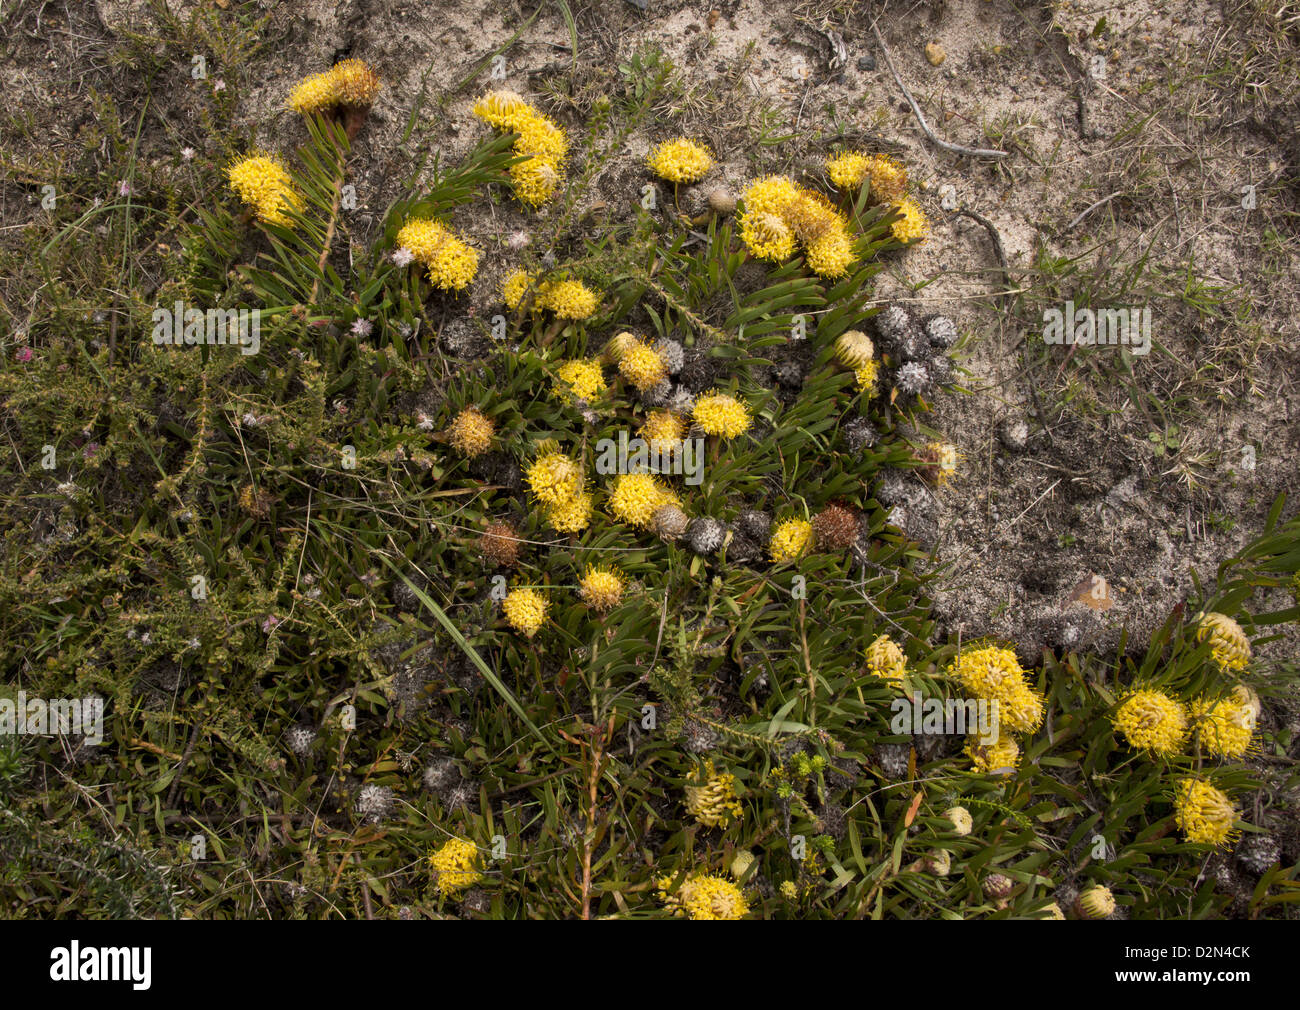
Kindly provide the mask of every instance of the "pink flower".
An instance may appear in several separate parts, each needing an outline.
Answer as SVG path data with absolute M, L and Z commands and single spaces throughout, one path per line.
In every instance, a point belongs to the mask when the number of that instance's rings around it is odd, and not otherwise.
M 274 615 L 270 615 L 262 622 L 261 629 L 264 633 L 270 633 L 280 622 L 279 618 Z
M 16 353 L 16 358 L 19 362 L 26 363 L 31 361 L 33 357 L 33 352 L 31 348 L 25 346 L 18 349 Z
M 118 187 L 118 194 L 125 197 L 132 195 L 132 187 L 128 180 L 120 180 Z

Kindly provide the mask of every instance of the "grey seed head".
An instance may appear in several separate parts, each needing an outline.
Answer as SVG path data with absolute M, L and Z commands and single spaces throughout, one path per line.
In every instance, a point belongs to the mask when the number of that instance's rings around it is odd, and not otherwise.
M 1282 854 L 1281 845 L 1274 836 L 1266 834 L 1250 834 L 1243 837 L 1237 848 L 1236 857 L 1239 863 L 1253 874 L 1261 874 L 1281 859 Z
M 874 447 L 880 441 L 880 434 L 870 420 L 864 417 L 859 417 L 845 425 L 843 430 L 846 442 L 852 452 L 859 453 L 866 449 Z
M 1029 426 L 1023 418 L 1012 417 L 1004 420 L 999 427 L 998 435 L 1000 440 L 1007 449 L 1014 452 L 1023 451 L 1027 446 L 1029 439 Z
M 286 742 L 290 750 L 298 756 L 304 756 L 308 754 L 317 735 L 315 728 L 304 723 L 290 728 L 286 733 Z
M 677 374 L 682 369 L 684 362 L 684 349 L 678 341 L 666 338 L 658 340 L 653 344 L 653 348 L 659 355 L 664 363 L 666 370 L 671 374 Z
M 648 407 L 663 407 L 668 403 L 672 395 L 672 384 L 665 379 L 640 394 L 641 402 Z
M 934 315 L 926 322 L 924 328 L 925 336 L 932 347 L 941 350 L 946 350 L 950 348 L 956 343 L 958 336 L 956 325 L 949 317 L 941 315 Z
M 725 535 L 725 527 L 723 523 L 710 517 L 698 517 L 690 521 L 686 531 L 687 543 L 696 554 L 711 554 L 718 550 L 722 545 Z
M 759 510 L 745 510 L 737 517 L 736 524 L 738 531 L 748 538 L 761 542 L 765 542 L 769 539 L 772 520 L 769 513 Z
M 929 374 L 924 366 L 918 362 L 910 361 L 901 366 L 895 376 L 895 383 L 900 392 L 910 395 L 916 395 L 924 391 L 930 384 Z
M 385 819 L 391 812 L 393 805 L 393 792 L 392 788 L 369 784 L 361 788 L 354 805 L 355 812 L 360 816 L 373 823 L 377 823 Z
M 459 782 L 462 777 L 458 766 L 455 760 L 449 757 L 434 759 L 426 768 L 423 779 L 426 787 L 432 791 L 439 791 Z
M 951 360 L 943 355 L 938 355 L 929 362 L 930 375 L 934 385 L 945 386 L 951 383 L 953 379 L 953 368 Z
M 695 399 L 694 395 L 684 387 L 679 386 L 674 390 L 669 399 L 667 406 L 678 414 L 689 415 L 693 410 Z
M 652 524 L 655 531 L 661 538 L 671 541 L 676 540 L 686 531 L 688 524 L 688 518 L 682 510 L 676 506 L 671 504 L 662 506 L 653 513 Z
M 892 743 L 878 744 L 875 750 L 875 756 L 881 767 L 882 772 L 891 780 L 899 780 L 907 774 L 910 748 L 908 744 Z
M 906 309 L 901 305 L 895 303 L 887 306 L 872 319 L 878 336 L 888 343 L 896 343 L 911 326 L 911 318 Z
M 719 742 L 719 736 L 712 728 L 689 718 L 684 723 L 682 734 L 682 742 L 685 749 L 692 753 L 698 754 L 707 752 L 715 748 Z
M 876 500 L 886 506 L 892 506 L 906 504 L 916 495 L 915 487 L 905 474 L 896 469 L 889 469 L 883 472 L 879 485 L 875 493 Z

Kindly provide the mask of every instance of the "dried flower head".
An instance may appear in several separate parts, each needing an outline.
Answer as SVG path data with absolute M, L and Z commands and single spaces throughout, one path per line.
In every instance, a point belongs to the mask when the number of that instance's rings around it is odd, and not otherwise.
M 438 893 L 452 897 L 483 880 L 481 855 L 472 843 L 458 838 L 452 838 L 429 856 L 429 863 Z
M 669 504 L 658 507 L 652 517 L 652 527 L 656 535 L 667 541 L 674 541 L 681 537 L 688 527 L 689 521 L 685 513 L 675 505 Z
M 958 449 L 949 442 L 931 441 L 916 456 L 921 465 L 917 468 L 921 476 L 934 485 L 940 486 L 948 482 L 957 469 L 962 457 Z
M 476 408 L 470 407 L 458 413 L 447 430 L 448 442 L 465 457 L 474 458 L 488 451 L 494 438 L 495 428 L 493 422 Z
M 521 546 L 521 542 L 517 531 L 513 525 L 504 521 L 495 521 L 488 524 L 479 542 L 479 550 L 484 560 L 491 565 L 511 568 L 517 563 Z
M 1187 731 L 1186 711 L 1180 702 L 1159 690 L 1141 689 L 1130 693 L 1116 711 L 1112 719 L 1115 728 L 1132 747 L 1163 755 L 1178 753 Z
M 698 142 L 684 138 L 679 138 L 659 144 L 648 157 L 648 166 L 655 175 L 675 184 L 698 182 L 714 166 L 714 160 L 708 149 Z
M 531 639 L 541 628 L 545 622 L 549 604 L 544 595 L 530 588 L 515 588 L 508 593 L 502 603 L 503 609 L 507 622 L 515 629 Z
M 908 184 L 908 175 L 904 166 L 898 160 L 886 155 L 875 155 L 868 159 L 866 174 L 870 183 L 870 201 L 876 204 L 897 204 L 904 198 Z
M 833 503 L 815 515 L 812 521 L 814 539 L 820 550 L 829 551 L 840 551 L 846 549 L 856 542 L 859 531 L 857 515 L 854 511 L 842 505 Z

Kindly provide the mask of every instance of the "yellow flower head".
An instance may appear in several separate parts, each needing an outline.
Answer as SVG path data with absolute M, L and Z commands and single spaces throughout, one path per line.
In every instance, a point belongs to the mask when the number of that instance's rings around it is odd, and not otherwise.
M 566 280 L 555 282 L 545 282 L 535 297 L 538 307 L 552 311 L 559 318 L 573 320 L 585 320 L 595 313 L 599 303 L 599 296 L 585 286 L 582 282 L 574 280 Z
M 739 820 L 744 813 L 735 792 L 735 776 L 729 773 L 718 774 L 711 759 L 692 773 L 691 780 L 693 784 L 686 787 L 686 808 L 697 822 L 707 827 L 725 827 L 734 819 Z
M 602 372 L 598 362 L 579 359 L 564 362 L 556 371 L 556 390 L 565 403 L 572 403 L 576 400 L 593 401 L 606 391 L 606 386 Z
M 782 215 L 783 219 L 801 244 L 808 247 L 825 236 L 843 227 L 843 221 L 832 203 L 823 195 L 814 191 L 800 189 L 794 198 L 788 202 Z
M 901 216 L 891 224 L 891 232 L 894 238 L 901 242 L 907 243 L 923 241 L 929 235 L 930 229 L 928 219 L 918 204 L 910 198 L 905 198 L 897 204 L 897 210 Z
M 562 177 L 559 166 L 551 160 L 537 156 L 530 156 L 527 160 L 515 163 L 509 170 L 516 194 L 521 201 L 535 207 L 539 206 L 551 198 L 557 192 Z
M 538 632 L 545 622 L 549 604 L 545 596 L 531 588 L 516 588 L 508 593 L 502 604 L 506 619 L 510 626 L 530 638 Z
M 963 837 L 971 834 L 973 827 L 973 819 L 968 809 L 962 806 L 955 806 L 945 811 L 943 816 L 950 821 L 953 826 L 953 833 Z
M 483 877 L 481 856 L 473 843 L 457 838 L 452 838 L 429 856 L 429 867 L 435 878 L 435 885 L 439 893 L 448 896 L 453 896 L 481 881 Z
M 645 343 L 639 341 L 622 353 L 617 366 L 621 375 L 639 391 L 643 392 L 656 386 L 667 377 L 667 370 L 659 353 Z
M 842 190 L 854 189 L 860 186 L 867 174 L 870 162 L 866 156 L 857 152 L 845 152 L 827 159 L 826 166 L 829 177 L 836 187 Z
M 1174 804 L 1176 824 L 1190 842 L 1216 846 L 1221 845 L 1234 838 L 1236 813 L 1228 796 L 1205 780 L 1190 778 L 1179 783 L 1176 790 Z
M 670 454 L 679 448 L 686 433 L 686 428 L 682 419 L 670 410 L 656 410 L 650 412 L 638 433 L 649 445 L 652 452 L 662 455 Z
M 684 916 L 694 920 L 739 920 L 749 913 L 749 909 L 741 889 L 721 876 L 697 875 L 686 878 L 674 893 L 670 893 L 673 877 L 665 877 L 657 881 L 659 898 L 678 916 Z
M 303 205 L 301 197 L 294 191 L 289 173 L 278 159 L 268 155 L 256 154 L 241 159 L 228 167 L 227 176 L 231 187 L 243 202 L 251 207 L 259 221 L 291 228 L 293 223 L 286 213 L 289 209 L 299 210 Z
M 811 523 L 803 519 L 789 518 L 777 524 L 772 533 L 769 547 L 772 560 L 779 563 L 796 559 L 803 556 L 811 548 L 813 540 L 813 528 Z
M 906 659 L 902 649 L 887 635 L 880 635 L 866 649 L 866 659 L 869 672 L 875 676 L 890 680 L 902 680 L 906 671 Z
M 624 589 L 625 581 L 621 575 L 608 569 L 592 566 L 588 566 L 580 582 L 579 591 L 580 596 L 589 607 L 600 612 L 608 611 L 620 602 Z
M 809 268 L 819 276 L 832 279 L 846 276 L 850 267 L 856 262 L 857 258 L 854 252 L 852 239 L 845 228 L 837 225 L 809 245 L 807 249 L 807 263 Z
M 1083 919 L 1096 920 L 1105 919 L 1115 911 L 1117 906 L 1113 894 L 1108 887 L 1101 885 L 1094 885 L 1082 891 L 1076 901 L 1075 910 Z
M 1129 694 L 1113 715 L 1114 726 L 1132 747 L 1164 755 L 1176 753 L 1180 748 L 1187 729 L 1187 717 L 1184 707 L 1179 701 L 1160 691 L 1151 689 L 1141 689 Z
M 589 526 L 594 506 L 591 494 L 584 491 L 569 498 L 560 504 L 547 506 L 545 510 L 547 520 L 558 532 L 575 533 L 580 532 Z
M 564 506 L 582 493 L 584 482 L 583 474 L 577 463 L 561 452 L 549 452 L 538 457 L 527 469 L 526 477 L 533 495 L 546 506 Z
M 697 142 L 682 137 L 659 144 L 648 158 L 648 167 L 656 175 L 672 183 L 696 183 L 713 167 L 714 161 L 708 149 Z
M 606 364 L 616 365 L 628 351 L 642 343 L 636 335 L 627 331 L 621 331 L 609 339 L 602 352 L 602 359 Z
M 1244 755 L 1249 747 L 1254 729 L 1256 716 L 1252 706 L 1235 697 L 1215 701 L 1202 699 L 1190 705 L 1190 714 L 1196 739 L 1207 754 L 1213 757 L 1238 758 Z
M 299 83 L 291 93 L 287 103 L 290 108 L 303 115 L 310 115 L 324 112 L 336 105 L 336 94 L 333 78 L 329 72 L 312 74 Z
M 372 105 L 381 87 L 379 76 L 361 59 L 348 59 L 337 64 L 327 72 L 311 75 L 296 86 L 288 101 L 288 106 L 303 115 L 322 113 L 338 107 L 367 108 Z
M 856 370 L 874 360 L 874 344 L 868 335 L 858 330 L 849 330 L 839 336 L 835 344 L 835 355 L 838 360 L 847 367 Z
M 537 276 L 521 270 L 515 270 L 506 277 L 502 287 L 502 294 L 504 302 L 509 309 L 514 310 L 518 308 L 527 292 L 536 284 Z
M 416 261 L 428 268 L 430 280 L 434 286 L 444 290 L 457 291 L 466 287 L 477 273 L 479 253 L 457 236 L 442 222 L 425 218 L 413 218 L 405 223 L 396 236 L 396 245 L 409 251 Z
M 727 439 L 738 437 L 749 429 L 752 422 L 747 406 L 741 401 L 712 389 L 695 399 L 692 415 L 695 422 L 704 433 L 710 435 L 717 435 Z
M 872 203 L 896 204 L 902 201 L 907 191 L 908 179 L 907 171 L 902 164 L 895 159 L 886 155 L 875 155 L 868 159 L 866 174 L 870 182 L 870 198 Z
M 779 262 L 789 258 L 795 251 L 795 235 L 779 215 L 762 212 L 746 212 L 741 221 L 741 239 L 752 255 L 759 259 L 774 262 Z
M 991 646 L 964 649 L 950 664 L 946 672 L 959 682 L 966 691 L 977 698 L 997 702 L 999 723 L 1002 731 L 1019 732 L 1032 732 L 1041 725 L 1045 712 L 1043 699 L 1028 683 L 1025 672 L 1016 657 L 1014 650 Z
M 1238 671 L 1245 669 L 1251 657 L 1251 648 L 1249 640 L 1241 626 L 1233 619 L 1221 613 L 1211 612 L 1198 615 L 1196 631 L 1197 640 L 1202 642 L 1208 639 L 1211 643 L 1211 656 L 1218 665 L 1225 670 Z
M 747 214 L 770 214 L 782 219 L 788 205 L 799 196 L 799 189 L 793 181 L 784 176 L 767 176 L 753 183 L 745 190 L 742 196 Z
M 608 507 L 612 516 L 625 523 L 643 529 L 651 528 L 655 512 L 666 504 L 681 508 L 681 501 L 675 493 L 649 473 L 622 474 L 616 477 L 614 489 L 610 493 Z
M 858 387 L 870 395 L 875 395 L 879 376 L 879 362 L 872 360 L 855 369 L 855 376 Z
M 1020 757 L 1020 749 L 1014 738 L 1004 733 L 991 745 L 985 746 L 980 743 L 978 737 L 972 737 L 964 749 L 965 754 L 970 757 L 976 770 L 985 774 L 1014 770 L 1018 765 Z
M 473 107 L 474 113 L 497 129 L 518 133 L 513 149 L 517 155 L 527 156 L 525 160 L 512 165 L 510 172 L 516 195 L 521 201 L 537 207 L 555 194 L 559 187 L 568 151 L 568 139 L 563 129 L 516 94 L 508 91 L 492 91 L 483 96 Z
M 463 455 L 472 458 L 482 454 L 490 448 L 495 432 L 493 422 L 476 408 L 471 407 L 461 411 L 454 419 L 448 429 L 447 436 L 451 445 Z
M 530 107 L 526 101 L 516 93 L 506 90 L 494 90 L 486 93 L 472 107 L 473 113 L 497 129 L 506 130 L 511 129 L 515 118 L 530 111 Z

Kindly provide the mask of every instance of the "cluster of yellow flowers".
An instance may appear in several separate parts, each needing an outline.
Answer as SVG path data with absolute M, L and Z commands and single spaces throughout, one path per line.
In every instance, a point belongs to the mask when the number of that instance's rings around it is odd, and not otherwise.
M 777 262 L 787 259 L 798 249 L 804 250 L 808 267 L 820 276 L 834 278 L 845 276 L 856 260 L 848 219 L 822 194 L 800 187 L 787 177 L 770 175 L 751 184 L 743 195 L 745 210 L 740 220 L 741 238 L 751 254 L 760 259 Z
M 856 189 L 866 183 L 868 187 L 868 199 L 873 204 L 881 204 L 893 207 L 899 216 L 890 227 L 894 238 L 901 242 L 921 241 L 929 235 L 929 222 L 919 205 L 907 195 L 908 177 L 905 167 L 895 159 L 885 155 L 867 155 L 861 152 L 849 151 L 829 158 L 826 163 L 827 173 L 836 187 L 846 191 Z
M 502 604 L 507 624 L 530 639 L 545 625 L 551 602 L 543 593 L 529 587 L 516 587 L 507 594 Z M 588 566 L 579 582 L 578 595 L 587 606 L 600 613 L 604 613 L 616 607 L 622 598 L 626 584 L 624 576 L 606 567 Z
M 681 500 L 673 490 L 650 473 L 631 473 L 617 476 L 609 496 L 608 509 L 614 518 L 640 529 L 651 529 L 656 511 L 668 505 L 681 509 Z
M 735 776 L 730 773 L 717 773 L 713 762 L 709 759 L 702 768 L 697 768 L 690 778 L 693 784 L 686 787 L 686 808 L 697 822 L 707 827 L 726 827 L 733 819 L 739 820 L 744 813 L 735 792 Z
M 599 362 L 584 359 L 576 359 L 563 362 L 556 371 L 556 391 L 567 405 L 577 401 L 592 402 L 603 394 L 607 388 Z
M 474 458 L 488 451 L 494 438 L 495 428 L 491 420 L 476 408 L 470 407 L 458 413 L 447 430 L 447 441 L 459 452 L 469 458 Z
M 559 318 L 577 321 L 586 320 L 594 314 L 599 305 L 600 296 L 579 281 L 570 279 L 560 280 L 542 280 L 535 274 L 517 270 L 507 276 L 503 284 L 502 293 L 506 306 L 512 310 L 518 309 L 530 291 L 533 295 L 530 308 L 534 312 L 550 311 Z
M 671 891 L 673 877 L 664 877 L 657 881 L 659 899 L 679 917 L 687 917 L 693 920 L 737 920 L 742 918 L 750 911 L 742 890 L 738 886 L 722 877 L 709 875 L 692 875 L 683 880 L 675 892 Z
M 1251 742 L 1255 723 L 1257 701 L 1250 690 L 1242 684 L 1227 699 L 1201 698 L 1186 706 L 1179 700 L 1160 690 L 1145 688 L 1132 691 L 1117 708 L 1112 718 L 1116 730 L 1133 748 L 1164 756 L 1181 753 L 1189 732 L 1205 753 L 1212 757 L 1237 758 L 1245 754 Z
M 593 508 L 592 497 L 586 489 L 585 478 L 579 465 L 563 453 L 548 449 L 537 456 L 526 472 L 526 479 L 534 496 L 541 505 L 550 524 L 560 532 L 576 533 L 588 527 Z
M 487 93 L 473 106 L 473 113 L 497 129 L 518 134 L 513 150 L 525 159 L 514 164 L 510 171 L 516 194 L 521 201 L 536 207 L 550 199 L 559 189 L 568 152 L 568 139 L 563 129 L 547 116 L 530 105 L 519 95 L 509 91 L 498 90 Z
M 807 520 L 796 518 L 789 518 L 775 525 L 771 535 L 769 549 L 772 560 L 777 563 L 794 560 L 803 556 L 812 548 L 814 539 L 812 524 Z
M 428 218 L 412 218 L 405 223 L 398 233 L 395 240 L 397 247 L 410 253 L 412 259 L 428 269 L 430 282 L 440 290 L 459 291 L 467 287 L 477 273 L 480 254 L 440 221 Z
M 647 160 L 648 167 L 656 175 L 674 184 L 688 184 L 698 182 L 714 166 L 714 160 L 708 149 L 698 142 L 684 138 L 678 138 L 660 144 L 652 151 Z
M 545 623 L 550 603 L 543 594 L 531 588 L 519 586 L 508 593 L 502 603 L 504 614 L 511 627 L 531 639 L 542 627 Z
M 866 649 L 866 659 L 869 672 L 873 675 L 887 680 L 900 681 L 904 678 L 906 671 L 906 658 L 902 648 L 887 635 L 880 635 Z
M 986 772 L 1015 767 L 1019 759 L 1019 746 L 1012 734 L 1033 732 L 1042 724 L 1045 710 L 1044 699 L 1031 686 L 1013 650 L 994 646 L 985 646 L 962 650 L 949 666 L 946 672 L 976 699 L 996 704 L 999 724 L 999 738 L 991 745 L 982 745 L 973 737 L 965 751 L 972 759 L 977 769 Z
M 378 76 L 362 59 L 348 59 L 336 64 L 327 72 L 311 75 L 296 86 L 288 100 L 288 106 L 303 115 L 324 113 L 341 108 L 365 109 L 372 105 L 382 85 Z
M 640 392 L 644 392 L 657 386 L 667 378 L 668 374 L 666 365 L 661 355 L 650 345 L 634 337 L 631 341 L 622 341 L 608 349 L 612 354 L 617 353 L 616 363 L 620 375 Z
M 678 451 L 686 434 L 686 426 L 682 418 L 672 411 L 666 410 L 651 410 L 638 433 L 647 443 L 652 451 L 665 458 Z
M 300 210 L 304 203 L 293 187 L 291 177 L 282 163 L 274 156 L 259 153 L 244 157 L 229 166 L 226 172 L 231 187 L 243 202 L 251 207 L 258 221 L 290 228 L 293 224 L 287 213 L 289 209 Z
M 480 882 L 483 878 L 481 855 L 471 842 L 453 837 L 429 856 L 429 865 L 435 879 L 435 885 L 439 893 L 448 896 L 453 896 Z
M 1198 615 L 1196 633 L 1197 640 L 1211 642 L 1211 657 L 1224 670 L 1238 672 L 1245 669 L 1251 659 L 1251 648 L 1249 640 L 1244 631 L 1236 621 L 1221 613 L 1211 612 Z
M 1176 787 L 1174 801 L 1175 820 L 1179 828 L 1188 840 L 1195 843 L 1219 846 L 1231 840 L 1235 835 L 1236 812 L 1229 797 L 1206 780 L 1198 778 L 1189 778 L 1181 781 Z
M 607 568 L 594 566 L 588 566 L 579 585 L 579 595 L 588 606 L 597 611 L 602 613 L 612 609 L 621 601 L 626 581 L 620 574 Z

